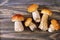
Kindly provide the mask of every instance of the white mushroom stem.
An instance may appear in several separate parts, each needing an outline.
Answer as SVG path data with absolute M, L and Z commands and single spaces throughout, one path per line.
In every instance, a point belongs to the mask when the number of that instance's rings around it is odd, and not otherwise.
M 48 32 L 52 32 L 55 31 L 54 27 L 51 23 L 48 30 Z
M 48 15 L 47 14 L 43 14 L 40 25 L 39 26 L 40 29 L 44 31 L 48 30 L 48 25 L 47 21 L 48 19 Z
M 13 30 L 20 32 L 18 31 L 23 31 L 24 29 L 24 28 L 21 22 L 17 21 L 16 21 L 14 25 L 15 27 L 15 29 Z
M 40 15 L 38 11 L 37 10 L 33 12 L 32 13 L 32 14 L 34 21 L 39 22 L 40 22 Z
M 36 28 L 37 28 L 35 24 L 31 22 L 29 26 L 29 27 L 31 30 L 32 31 Z

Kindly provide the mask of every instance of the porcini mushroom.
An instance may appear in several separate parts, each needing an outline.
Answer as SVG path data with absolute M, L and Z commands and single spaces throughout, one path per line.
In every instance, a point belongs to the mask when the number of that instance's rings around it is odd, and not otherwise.
M 33 18 L 35 22 L 40 22 L 40 15 L 38 11 L 37 10 L 39 6 L 36 4 L 31 4 L 27 9 L 27 11 L 32 13 Z
M 27 18 L 25 22 L 25 26 L 30 28 L 32 32 L 35 28 L 37 28 L 35 24 L 32 22 L 32 18 Z
M 52 32 L 56 31 L 60 29 L 59 24 L 57 21 L 58 20 L 53 19 L 52 18 L 51 23 L 49 27 L 48 32 Z
M 48 30 L 48 21 L 47 23 L 48 19 L 48 16 L 51 16 L 52 14 L 51 10 L 47 9 L 42 9 L 41 12 L 43 14 L 40 25 L 39 26 L 40 29 L 44 31 Z
M 22 21 L 24 21 L 24 19 L 23 15 L 19 14 L 16 14 L 12 16 L 12 22 L 14 22 L 14 30 L 18 32 L 20 32 L 24 30 L 24 28 L 21 22 Z

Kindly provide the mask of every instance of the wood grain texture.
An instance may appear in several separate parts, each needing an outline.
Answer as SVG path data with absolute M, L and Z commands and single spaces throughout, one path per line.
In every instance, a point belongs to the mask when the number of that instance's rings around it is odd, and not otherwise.
M 11 22 L 11 16 L 15 14 L 19 14 L 17 13 L 24 15 L 25 18 L 30 17 L 32 17 L 30 13 L 27 12 L 27 8 L 30 4 L 35 3 L 35 4 L 39 4 L 41 8 L 43 7 L 47 7 L 52 10 L 53 14 L 51 17 L 50 16 L 48 21 L 51 22 L 49 21 L 53 18 L 57 20 L 58 20 L 59 24 L 60 22 L 60 0 L 0 0 L 0 39 L 3 40 L 60 40 L 60 30 L 58 31 L 57 31 L 50 33 L 46 31 L 47 32 L 44 32 L 40 30 L 37 29 L 33 32 L 30 31 L 29 28 L 24 28 L 26 29 L 22 32 L 15 32 L 14 29 L 14 24 L 15 23 Z M 38 9 L 39 11 L 42 9 Z M 23 21 L 23 23 L 24 23 L 24 22 Z M 36 25 L 37 25 L 37 24 L 36 23 Z M 24 25 L 24 27 L 25 27 L 25 26 Z
M 1 40 L 20 40 L 18 39 L 23 40 L 60 40 L 60 31 L 57 31 L 50 33 L 47 31 L 45 32 L 40 30 L 36 30 L 33 32 L 30 31 L 28 27 L 27 29 L 25 28 L 26 29 L 22 32 L 15 32 L 14 29 L 14 24 L 15 23 L 11 22 L 11 18 L 9 19 L 1 19 L 0 22 L 0 34 L 1 32 L 0 36 Z M 51 19 L 52 17 L 56 19 L 57 18 L 58 21 L 60 21 L 60 19 L 56 17 L 53 16 L 52 15 Z M 28 17 L 30 16 L 26 16 L 24 17 Z M 58 17 L 60 17 L 59 15 Z M 23 23 L 24 23 L 24 22 L 23 21 Z M 60 22 L 59 22 L 59 23 L 60 23 Z

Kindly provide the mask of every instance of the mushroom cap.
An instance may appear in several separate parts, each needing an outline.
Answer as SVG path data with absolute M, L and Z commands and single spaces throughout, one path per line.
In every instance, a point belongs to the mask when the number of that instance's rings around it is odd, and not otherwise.
M 40 7 L 36 4 L 31 4 L 27 9 L 28 12 L 32 12 L 36 10 L 38 9 L 36 8 Z
M 41 12 L 42 14 L 46 14 L 50 16 L 52 15 L 52 11 L 48 9 L 42 9 Z
M 60 29 L 59 24 L 57 21 L 58 20 L 53 19 L 52 18 L 51 23 L 54 27 L 55 30 L 59 30 Z
M 32 21 L 32 18 L 27 18 L 25 22 L 25 25 L 26 27 L 29 26 Z
M 12 16 L 12 22 L 19 21 L 24 21 L 24 19 L 23 15 L 19 14 L 16 14 Z

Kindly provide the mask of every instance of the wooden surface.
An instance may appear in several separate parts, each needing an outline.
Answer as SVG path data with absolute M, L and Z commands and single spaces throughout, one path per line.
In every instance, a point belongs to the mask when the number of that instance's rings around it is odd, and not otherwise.
M 7 14 L 3 14 L 5 13 L 1 14 L 0 15 L 0 39 L 3 40 L 60 40 L 60 31 L 55 31 L 57 32 L 50 33 L 46 31 L 47 32 L 40 31 L 42 30 L 37 30 L 33 32 L 31 32 L 28 28 L 24 30 L 26 31 L 20 32 L 15 32 L 14 30 L 14 26 L 12 25 L 14 25 L 11 21 L 11 16 L 14 14 L 8 14 L 9 12 L 8 11 L 6 12 Z M 54 19 L 58 20 L 59 24 L 60 22 L 60 12 L 53 12 L 53 14 L 50 18 L 49 16 L 49 22 L 52 18 L 56 18 Z M 23 13 L 24 17 L 32 17 L 31 14 L 24 15 Z M 26 13 L 27 13 L 27 12 L 26 11 Z M 36 25 L 37 25 L 37 24 L 36 23 Z M 7 12 L 8 12 L 8 13 L 7 13 Z
M 53 18 L 57 20 L 58 20 L 59 24 L 60 22 L 60 0 L 45 0 L 47 1 L 41 0 L 0 0 L 0 39 L 3 40 L 60 40 L 60 30 L 55 32 L 50 33 L 46 31 L 47 32 L 40 31 L 42 30 L 37 30 L 37 29 L 33 32 L 30 31 L 29 28 L 24 28 L 26 29 L 22 32 L 15 32 L 14 29 L 14 25 L 11 21 L 11 16 L 17 13 L 24 15 L 24 17 L 32 17 L 31 14 L 28 14 L 27 9 L 27 8 L 29 5 L 30 4 L 34 3 L 38 4 L 42 7 L 47 7 L 53 11 L 53 14 L 50 18 L 49 16 L 49 21 Z M 39 10 L 40 10 L 40 9 L 39 8 Z M 36 23 L 36 25 L 37 25 L 37 24 Z
M 14 29 L 14 24 L 15 23 L 11 22 L 11 18 L 5 18 L 4 20 L 4 18 L 0 20 L 0 34 L 1 32 L 0 36 L 1 40 L 60 40 L 60 30 L 55 32 L 49 33 L 48 31 L 44 32 L 40 30 L 37 30 L 37 29 L 33 32 L 30 31 L 29 28 L 24 28 L 26 29 L 22 32 L 15 32 Z M 51 16 L 49 20 L 51 20 L 53 18 L 57 19 L 60 24 L 60 17 L 59 19 L 60 15 L 57 15 L 60 13 L 56 12 L 58 13 L 55 13 Z M 30 17 L 32 15 L 28 16 L 24 16 L 26 17 Z M 23 23 L 24 23 L 24 22 L 23 21 Z M 37 24 L 36 23 L 36 25 L 37 25 Z
M 14 29 L 13 23 L 8 21 L 9 22 L 6 21 L 1 23 L 0 22 L 1 27 L 0 25 L 0 34 L 1 32 L 0 36 L 1 40 L 20 40 L 18 39 L 22 40 L 26 39 L 24 40 L 54 40 L 52 39 L 56 40 L 60 40 L 60 31 L 58 31 L 50 33 L 46 31 L 47 32 L 40 31 L 42 30 L 37 30 L 33 32 L 32 33 L 29 29 L 25 29 L 25 31 L 21 32 L 15 32 Z

